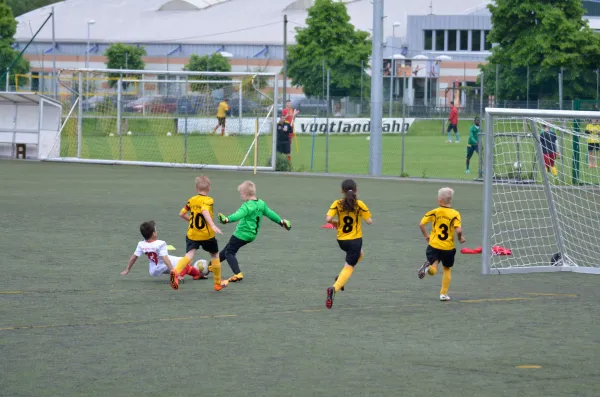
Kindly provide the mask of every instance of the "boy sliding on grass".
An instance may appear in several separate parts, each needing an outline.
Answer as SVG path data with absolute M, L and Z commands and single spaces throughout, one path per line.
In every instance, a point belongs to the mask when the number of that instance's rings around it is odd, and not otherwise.
M 443 188 L 438 191 L 438 200 L 439 207 L 430 211 L 424 215 L 419 225 L 421 231 L 425 239 L 428 243 L 426 250 L 426 256 L 427 260 L 418 271 L 418 275 L 419 279 L 423 279 L 427 273 L 432 276 L 436 274 L 438 263 L 442 263 L 443 267 L 443 271 L 442 286 L 440 292 L 440 301 L 450 301 L 451 299 L 448 295 L 448 291 L 451 279 L 451 268 L 453 267 L 456 252 L 454 240 L 455 231 L 461 244 L 466 242 L 463 234 L 460 213 L 451 207 L 454 191 L 450 188 Z M 426 225 L 432 222 L 432 228 L 429 236 L 426 231 Z
M 239 221 L 235 231 L 225 248 L 220 252 L 219 256 L 220 262 L 227 261 L 234 275 L 227 280 L 230 282 L 242 281 L 244 277 L 240 269 L 236 255 L 239 249 L 255 240 L 258 234 L 263 216 L 280 225 L 289 231 L 291 228 L 291 223 L 287 220 L 281 218 L 278 214 L 271 210 L 263 200 L 256 199 L 256 188 L 254 183 L 250 181 L 246 181 L 237 187 L 244 204 L 233 214 L 228 217 L 221 213 L 218 214 L 219 220 L 222 224 Z
M 172 263 L 176 263 L 182 258 L 169 255 L 166 241 L 157 239 L 157 233 L 154 220 L 140 224 L 140 231 L 144 239 L 139 242 L 134 253 L 130 258 L 126 268 L 120 275 L 127 275 L 139 257 L 143 255 L 147 256 L 149 260 L 149 272 L 151 276 L 157 277 L 163 274 L 169 274 L 173 267 Z M 206 278 L 197 268 L 187 265 L 181 273 L 179 280 L 182 280 L 184 275 L 190 275 L 195 280 Z

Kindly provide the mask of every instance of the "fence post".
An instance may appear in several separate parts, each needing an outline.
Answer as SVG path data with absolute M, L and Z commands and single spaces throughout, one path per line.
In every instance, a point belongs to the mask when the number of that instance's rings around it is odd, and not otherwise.
M 559 109 L 562 110 L 563 108 L 563 103 L 562 105 L 563 97 L 563 67 L 560 68 L 559 77 L 559 82 L 558 80 L 559 86 Z
M 78 74 L 78 116 L 77 137 L 78 135 L 77 144 L 77 158 L 81 158 L 82 142 L 82 133 L 83 111 L 83 83 L 82 72 L 79 71 Z
M 8 92 L 9 92 L 9 81 L 10 71 L 8 67 L 6 69 L 6 86 L 5 91 Z
M 188 116 L 189 112 L 186 106 L 186 111 L 184 117 L 184 159 L 184 163 L 187 163 L 188 137 Z M 187 89 L 188 85 L 189 77 L 190 76 L 186 75 L 185 90 L 185 96 L 187 99 Z M 191 100 L 187 103 L 191 104 Z
M 327 99 L 326 122 L 326 139 L 325 168 L 325 172 L 328 173 L 329 171 L 329 120 L 330 108 L 329 110 L 330 104 L 330 71 L 328 68 L 327 73 L 327 88 L 326 86 L 327 91 L 326 96 L 327 94 Z
M 405 135 L 407 131 L 404 131 L 405 123 L 405 114 L 406 104 L 402 103 L 402 116 L 401 135 L 402 133 L 401 140 L 401 176 L 405 176 Z
M 124 75 L 120 74 L 118 82 L 117 93 L 117 133 L 119 137 L 119 160 L 122 160 L 122 151 L 123 147 L 122 142 L 122 115 L 121 111 L 122 107 L 122 92 L 123 76 Z

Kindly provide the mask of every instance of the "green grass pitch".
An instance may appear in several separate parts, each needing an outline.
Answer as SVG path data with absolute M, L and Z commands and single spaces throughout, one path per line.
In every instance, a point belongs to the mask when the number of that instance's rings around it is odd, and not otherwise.
M 187 281 L 173 292 L 164 278 L 150 278 L 145 260 L 140 260 L 127 277 L 120 276 L 139 239 L 138 225 L 144 220 L 156 220 L 160 237 L 177 248 L 174 254 L 183 255 L 186 224 L 178 218 L 179 210 L 193 191 L 194 170 L 2 161 L 0 199 L 2 214 L 0 218 L 3 276 L 0 280 L 0 396 L 332 396 L 596 396 L 598 383 L 599 277 L 567 273 L 480 277 L 480 256 L 458 254 L 450 290 L 453 302 L 439 303 L 440 276 L 418 280 L 415 272 L 423 261 L 425 244 L 416 226 L 423 213 L 434 206 L 439 183 L 357 179 L 361 198 L 372 208 L 375 222 L 364 231 L 366 258 L 356 269 L 344 292 L 337 294 L 332 311 L 324 308 L 325 291 L 343 265 L 343 254 L 336 245 L 334 231 L 321 229 L 326 208 L 339 194 L 339 178 L 222 172 L 209 172 L 217 212 L 231 213 L 241 204 L 235 187 L 249 177 L 257 183 L 258 193 L 275 210 L 293 222 L 290 233 L 265 220 L 257 241 L 240 250 L 239 260 L 246 279 L 216 294 L 209 281 Z M 452 184 L 456 191 L 455 206 L 461 212 L 469 248 L 480 245 L 482 185 Z M 227 224 L 219 241 L 222 248 L 235 228 Z M 231 274 L 224 263 L 224 276 Z

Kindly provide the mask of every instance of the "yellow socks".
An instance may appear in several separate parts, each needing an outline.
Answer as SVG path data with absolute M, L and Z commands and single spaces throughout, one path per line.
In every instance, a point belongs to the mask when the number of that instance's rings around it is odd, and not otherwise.
M 430 276 L 434 276 L 437 272 L 437 267 L 435 266 L 429 266 L 428 269 L 428 273 Z
M 557 176 L 558 173 L 556 167 L 552 166 L 554 167 L 551 167 L 551 171 L 553 176 Z
M 211 270 L 213 274 L 214 282 L 215 285 L 220 285 L 222 280 L 221 279 L 221 263 L 219 259 L 219 258 L 215 259 L 211 259 Z
M 175 265 L 175 270 L 176 270 L 178 275 L 181 274 L 181 273 L 186 267 L 188 265 L 192 262 L 191 261 L 187 256 L 184 256 L 178 261 L 176 267 Z
M 335 292 L 337 292 L 341 290 L 347 282 L 351 276 L 354 270 L 354 268 L 350 266 L 346 265 L 345 265 L 343 269 L 341 271 L 334 285 Z
M 440 295 L 447 295 L 451 280 L 451 268 L 443 266 L 443 270 L 442 285 L 440 292 Z

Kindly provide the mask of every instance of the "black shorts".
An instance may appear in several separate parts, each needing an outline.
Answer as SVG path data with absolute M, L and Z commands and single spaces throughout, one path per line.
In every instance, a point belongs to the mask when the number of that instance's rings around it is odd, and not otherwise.
M 589 152 L 596 150 L 594 151 L 599 151 L 600 149 L 600 143 L 588 143 L 588 151 L 591 151 Z
M 458 133 L 457 126 L 456 124 L 449 124 L 447 130 L 448 133 L 452 131 L 454 131 L 454 133 Z
M 210 239 L 201 241 L 191 240 L 186 236 L 186 253 L 193 249 L 197 249 L 201 248 L 205 251 L 211 254 L 215 254 L 219 252 L 217 239 L 213 237 Z
M 362 246 L 362 237 L 357 239 L 349 240 L 337 240 L 339 246 L 346 254 L 346 263 L 349 265 L 354 266 L 357 264 L 361 254 Z
M 442 250 L 434 248 L 428 245 L 426 251 L 426 255 L 427 261 L 431 264 L 437 261 L 442 263 L 442 265 L 449 268 L 453 266 L 454 264 L 456 249 L 448 250 Z
M 235 256 L 239 250 L 241 248 L 251 242 L 245 241 L 240 239 L 235 236 L 231 236 L 230 240 L 220 254 L 221 261 L 226 260 L 227 256 L 231 255 Z
M 277 152 L 283 153 L 286 154 L 290 154 L 291 150 L 291 145 L 289 137 L 289 130 L 285 131 L 282 129 L 278 129 L 277 134 L 277 141 L 276 148 Z
M 218 122 L 218 126 L 220 126 L 225 127 L 226 125 L 226 117 L 217 117 Z
M 468 145 L 467 148 L 467 159 L 470 159 L 475 151 L 476 152 L 477 152 L 479 156 L 479 150 L 478 145 Z

